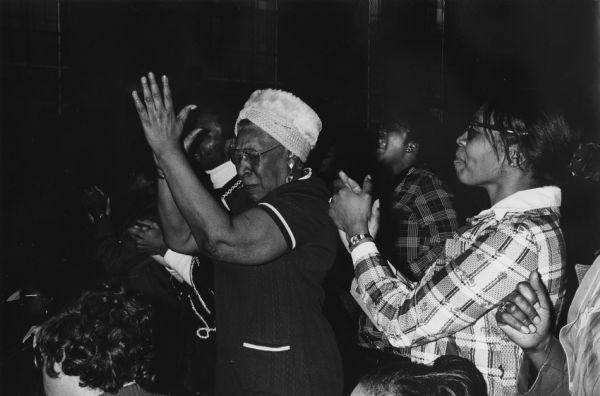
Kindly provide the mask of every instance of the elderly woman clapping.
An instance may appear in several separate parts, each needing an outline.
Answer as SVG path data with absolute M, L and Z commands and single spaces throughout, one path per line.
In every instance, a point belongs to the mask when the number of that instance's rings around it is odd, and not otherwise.
M 230 154 L 240 180 L 252 204 L 231 214 L 224 210 L 196 178 L 181 146 L 180 139 L 183 124 L 192 106 L 188 106 L 175 116 L 167 77 L 162 78 L 162 95 L 153 75 L 142 78 L 143 103 L 134 91 L 133 96 L 147 140 L 154 153 L 159 169 L 159 207 L 167 243 L 174 250 L 192 254 L 199 251 L 215 260 L 215 296 L 217 315 L 217 394 L 335 395 L 342 393 L 341 364 L 331 328 L 321 313 L 323 292 L 320 284 L 334 260 L 336 241 L 335 227 L 328 215 L 327 192 L 325 185 L 303 166 L 321 131 L 321 121 L 315 112 L 299 98 L 287 92 L 270 89 L 255 91 L 247 101 L 236 122 L 236 140 Z

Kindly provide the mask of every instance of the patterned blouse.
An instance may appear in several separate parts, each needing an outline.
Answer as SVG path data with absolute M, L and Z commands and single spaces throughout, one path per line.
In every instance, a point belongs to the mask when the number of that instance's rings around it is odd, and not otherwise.
M 496 323 L 494 315 L 500 300 L 513 291 L 519 282 L 527 280 L 530 272 L 536 269 L 540 273 L 558 313 L 562 304 L 565 288 L 565 245 L 559 223 L 560 189 L 552 186 L 516 192 L 471 219 L 461 234 L 447 240 L 445 244 L 432 249 L 420 259 L 433 263 L 419 282 L 411 282 L 399 273 L 395 273 L 382 257 L 372 242 L 363 243 L 352 251 L 355 274 L 351 292 L 366 313 L 399 352 L 420 363 L 430 363 L 439 356 L 446 354 L 458 355 L 473 361 L 487 380 L 489 395 L 514 395 L 516 391 L 516 378 L 523 352 L 502 334 Z

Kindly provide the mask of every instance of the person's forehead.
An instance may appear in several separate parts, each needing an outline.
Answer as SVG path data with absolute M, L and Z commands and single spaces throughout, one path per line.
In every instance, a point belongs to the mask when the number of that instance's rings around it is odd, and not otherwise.
M 252 147 L 256 146 L 261 147 L 265 147 L 274 145 L 277 141 L 271 136 L 259 127 L 254 124 L 249 124 L 240 129 L 236 141 L 236 146 Z
M 220 127 L 220 124 L 216 115 L 210 114 L 203 114 L 198 117 L 195 124 L 197 126 L 195 127 L 207 129 L 218 128 Z

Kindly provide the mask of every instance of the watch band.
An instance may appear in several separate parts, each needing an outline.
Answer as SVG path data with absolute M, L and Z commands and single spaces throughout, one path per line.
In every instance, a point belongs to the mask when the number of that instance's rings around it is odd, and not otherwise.
M 349 250 L 351 251 L 357 246 L 362 243 L 366 241 L 373 241 L 373 239 L 371 235 L 367 233 L 365 234 L 357 234 L 350 237 L 349 242 Z

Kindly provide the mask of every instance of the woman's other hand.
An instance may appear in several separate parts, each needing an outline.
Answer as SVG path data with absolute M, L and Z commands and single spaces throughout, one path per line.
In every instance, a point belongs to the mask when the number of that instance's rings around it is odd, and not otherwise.
M 520 282 L 512 293 L 505 297 L 496 313 L 496 320 L 500 328 L 509 339 L 526 351 L 539 351 L 546 350 L 549 346 L 552 338 L 551 330 L 553 307 L 546 289 L 537 271 L 532 271 L 529 277 L 529 282 Z
M 345 173 L 341 171 L 340 178 L 344 186 L 332 197 L 330 204 L 329 214 L 338 228 L 343 231 L 348 235 L 364 234 L 369 232 L 368 223 L 371 216 L 372 206 L 372 199 L 371 195 L 372 187 L 372 183 L 370 175 L 365 176 L 362 188 L 353 180 L 348 177 Z
M 167 248 L 164 242 L 162 232 L 158 223 L 151 220 L 138 220 L 135 224 L 127 229 L 127 232 L 136 243 L 136 247 L 140 250 L 150 253 L 155 253 L 164 254 Z

